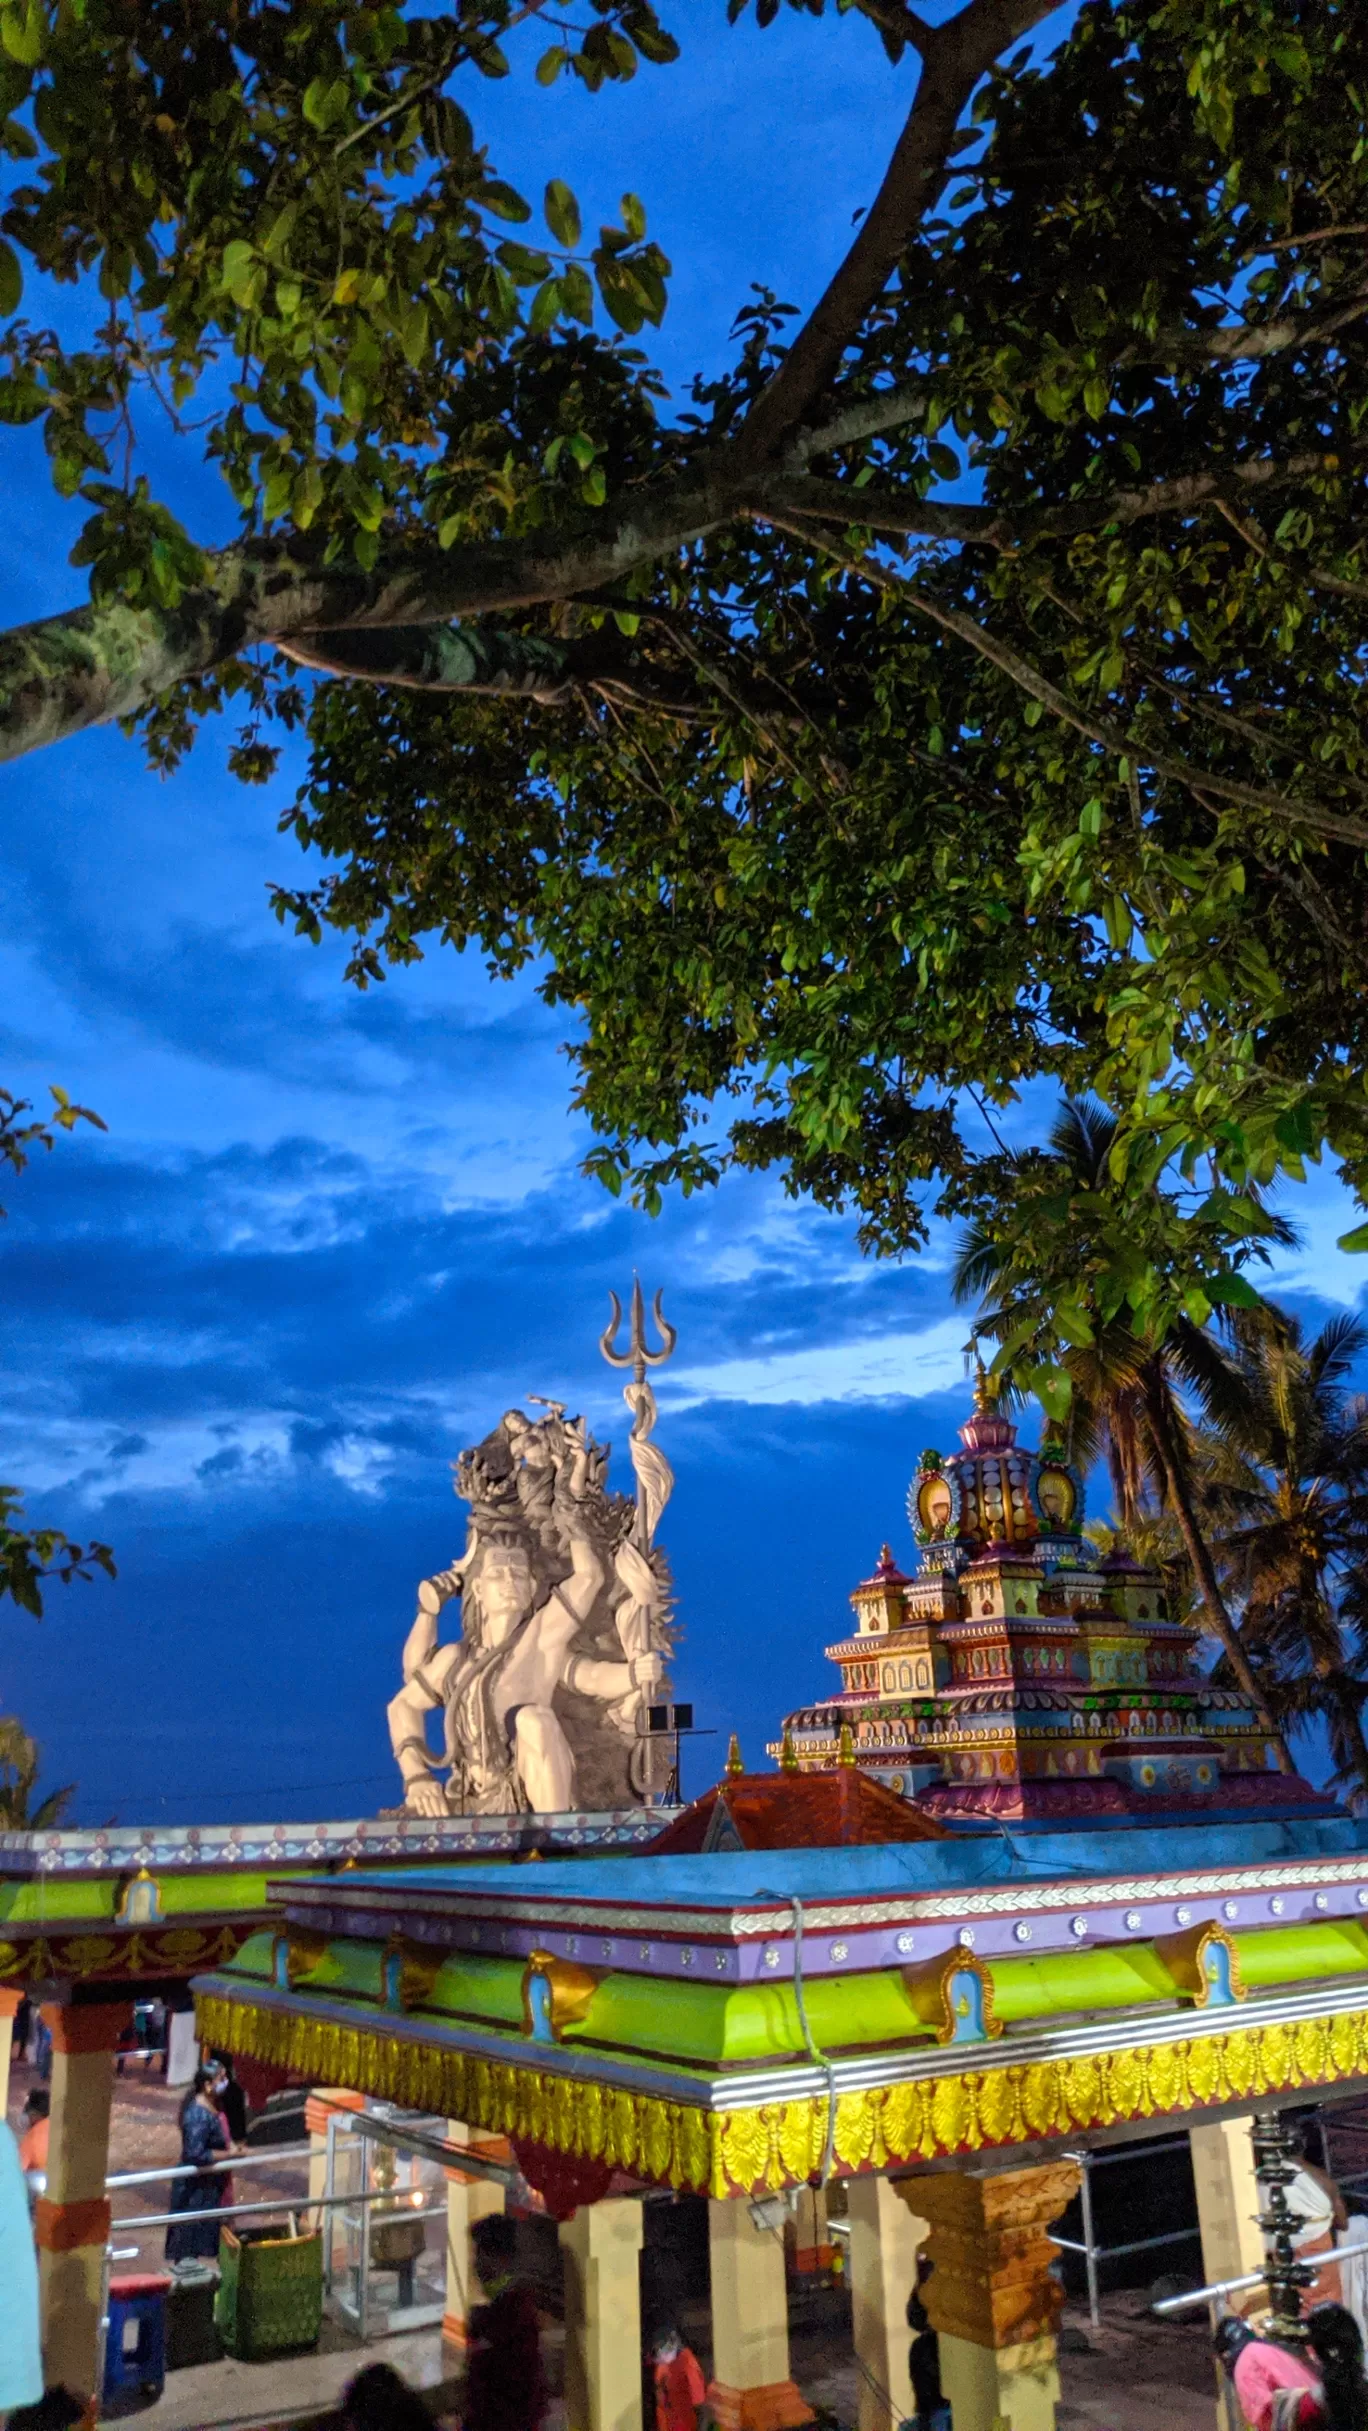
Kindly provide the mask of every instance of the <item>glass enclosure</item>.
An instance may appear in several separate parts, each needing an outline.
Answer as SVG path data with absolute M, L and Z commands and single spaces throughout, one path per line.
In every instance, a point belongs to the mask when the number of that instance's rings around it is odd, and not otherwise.
M 446 2185 L 442 2164 L 405 2144 L 405 2134 L 445 2139 L 447 2122 L 373 2101 L 360 2113 L 333 2113 L 327 2129 L 325 2194 L 339 2199 L 325 2211 L 325 2288 L 331 2311 L 364 2341 L 439 2324 L 445 2307 Z

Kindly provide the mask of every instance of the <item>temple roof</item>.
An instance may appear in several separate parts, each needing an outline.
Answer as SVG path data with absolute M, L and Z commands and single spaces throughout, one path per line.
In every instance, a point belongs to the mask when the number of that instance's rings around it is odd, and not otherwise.
M 723 1779 L 671 1821 L 643 1854 L 686 1855 L 709 1851 L 868 1846 L 945 1837 L 945 1829 L 852 1763 L 825 1772 L 744 1774 Z

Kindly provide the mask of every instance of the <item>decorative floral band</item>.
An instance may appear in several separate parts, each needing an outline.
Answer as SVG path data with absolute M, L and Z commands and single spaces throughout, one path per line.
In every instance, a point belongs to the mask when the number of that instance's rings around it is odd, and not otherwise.
M 108 1979 L 116 1981 L 146 1976 L 185 1975 L 228 1963 L 251 1935 L 260 1929 L 260 1919 L 249 1915 L 242 1923 L 206 1927 L 178 1926 L 127 1933 L 80 1934 L 55 1938 L 37 1937 L 0 1941 L 0 1978 L 13 1982 Z
M 308 2082 L 343 2086 L 463 2121 L 474 2130 L 532 2139 L 552 2149 L 605 2161 L 646 2180 L 722 2198 L 801 2184 L 822 2164 L 826 2130 L 825 2096 L 720 2112 L 473 2055 L 337 2020 L 292 2014 L 256 2002 L 207 1993 L 197 1999 L 199 2033 L 208 2043 L 287 2068 Z M 1121 2121 L 1166 2116 L 1368 2074 L 1368 2009 L 1327 2019 L 1222 2029 L 1151 2047 L 1020 2065 L 1011 2062 L 843 2094 L 838 2101 L 833 2148 L 838 2175 L 874 2172 L 957 2153 L 1043 2140 Z

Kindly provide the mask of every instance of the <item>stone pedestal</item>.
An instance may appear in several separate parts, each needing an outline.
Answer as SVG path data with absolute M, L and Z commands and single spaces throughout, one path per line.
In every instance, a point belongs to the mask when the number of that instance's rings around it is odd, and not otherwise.
M 17 1987 L 0 1986 L 0 2119 L 4 2119 L 8 2107 L 10 2074 L 13 2051 L 13 2024 L 23 1995 Z
M 1049 2271 L 1057 2250 L 1046 2232 L 1079 2186 L 1078 2165 L 1063 2161 L 989 2176 L 936 2172 L 896 2182 L 902 2201 L 929 2223 L 928 2254 L 934 2268 L 922 2294 L 928 2316 L 938 2334 L 941 2384 L 957 2431 L 1054 2431 L 1059 2386 L 1054 2331 L 1064 2292 Z
M 1200 2231 L 1203 2282 L 1210 2283 L 1241 2276 L 1264 2266 L 1264 2243 L 1256 2218 L 1261 2207 L 1250 2132 L 1252 2113 L 1232 2119 L 1191 2127 L 1189 2136 Z M 1240 2310 L 1242 2299 L 1232 2300 Z
M 907 2304 L 917 2282 L 917 2256 L 928 2235 L 928 2223 L 901 2200 L 891 2182 L 880 2175 L 850 2179 L 847 2190 L 850 2231 L 850 2272 L 855 2353 L 861 2368 L 858 2398 L 858 2431 L 892 2431 L 914 2411 L 908 2360 L 911 2334 L 907 2321 Z
M 790 2378 L 784 2246 L 781 2233 L 756 2226 L 746 2200 L 709 2202 L 710 2264 L 714 2378 L 707 2393 L 721 2431 L 787 2431 L 814 2419 Z
M 470 2312 L 483 2299 L 474 2271 L 471 2232 L 478 2220 L 505 2209 L 505 2188 L 499 2182 L 449 2169 L 447 2173 L 446 2302 L 442 2325 L 442 2341 L 459 2357 L 468 2345 Z M 472 2141 L 467 2125 L 451 2120 L 446 2129 L 450 2142 L 463 2144 Z
M 105 2193 L 115 2052 L 119 2036 L 133 2016 L 130 2004 L 99 2005 L 44 2008 L 42 2015 L 53 2036 L 47 2191 L 35 2207 L 34 2232 L 38 2253 L 45 2380 L 84 2400 L 94 2393 L 105 2251 L 112 2209 Z
M 564 2266 L 565 2328 L 565 2396 L 567 2431 L 642 2431 L 640 2269 L 643 2226 L 639 2200 L 612 2199 L 579 2208 L 558 2230 Z

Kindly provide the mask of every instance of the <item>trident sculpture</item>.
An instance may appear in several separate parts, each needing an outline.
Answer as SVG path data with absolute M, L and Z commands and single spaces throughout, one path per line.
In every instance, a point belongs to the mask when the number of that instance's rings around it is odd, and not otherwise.
M 647 1347 L 645 1304 L 639 1277 L 634 1277 L 631 1305 L 629 1349 L 620 1353 L 613 1346 L 622 1318 L 622 1306 L 615 1292 L 609 1292 L 613 1318 L 599 1341 L 602 1354 L 611 1367 L 632 1370 L 632 1382 L 623 1387 L 623 1397 L 634 1414 L 629 1449 L 637 1480 L 637 1514 L 632 1540 L 643 1556 L 648 1554 L 661 1513 L 674 1485 L 673 1472 L 661 1452 L 649 1441 L 659 1413 L 647 1370 L 664 1365 L 676 1350 L 677 1332 L 663 1317 L 661 1290 L 654 1294 L 653 1315 L 662 1346 L 654 1351 Z
M 677 1331 L 663 1318 L 661 1291 L 654 1295 L 653 1312 L 662 1347 L 653 1351 L 647 1345 L 645 1305 L 639 1277 L 634 1277 L 628 1350 L 620 1352 L 613 1347 L 623 1313 L 617 1294 L 610 1292 L 612 1320 L 599 1341 L 602 1354 L 611 1367 L 632 1369 L 631 1380 L 624 1384 L 623 1397 L 634 1417 L 628 1446 L 637 1481 L 636 1516 L 629 1536 L 618 1550 L 615 1570 L 626 1595 L 615 1616 L 619 1638 L 627 1659 L 650 1650 L 652 1613 L 659 1607 L 660 1587 L 649 1558 L 655 1529 L 674 1484 L 673 1470 L 650 1438 L 659 1413 L 648 1370 L 666 1363 L 676 1347 Z M 640 1737 L 631 1759 L 633 1786 L 642 1794 L 650 1785 L 649 1741 Z M 623 1724 L 641 1733 L 648 1694 L 643 1688 L 623 1703 Z

